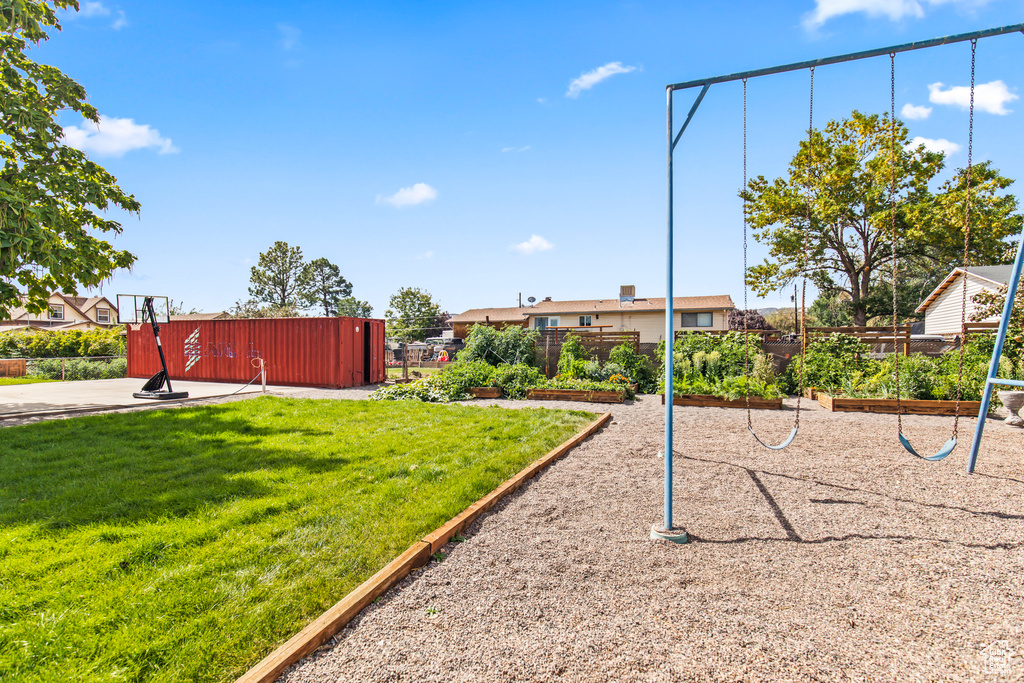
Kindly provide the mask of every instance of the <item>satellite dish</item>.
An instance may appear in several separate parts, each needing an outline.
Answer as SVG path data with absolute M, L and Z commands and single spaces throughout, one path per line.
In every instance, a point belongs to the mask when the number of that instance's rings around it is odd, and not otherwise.
M 536 300 L 536 298 L 532 296 L 531 296 L 527 298 L 527 301 L 530 303 L 534 303 Z

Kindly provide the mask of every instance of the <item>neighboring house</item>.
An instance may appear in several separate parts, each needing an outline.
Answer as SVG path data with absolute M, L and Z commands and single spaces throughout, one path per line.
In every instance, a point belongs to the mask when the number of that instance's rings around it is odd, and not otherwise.
M 169 317 L 170 322 L 181 321 L 203 321 L 216 320 L 231 319 L 232 317 L 228 312 L 222 311 L 213 313 L 194 313 L 171 315 Z
M 916 313 L 924 313 L 925 317 L 924 333 L 934 335 L 956 335 L 960 333 L 963 304 L 963 286 L 965 276 L 967 284 L 966 309 L 966 320 L 971 322 L 973 314 L 980 308 L 972 302 L 973 296 L 984 291 L 996 292 L 999 288 L 1007 283 L 1012 273 L 1013 265 L 997 265 L 993 266 L 974 266 L 954 269 L 916 309 Z M 984 322 L 999 322 L 1000 315 L 984 319 Z
M 8 330 L 24 327 L 58 330 L 88 330 L 114 327 L 118 325 L 118 310 L 106 297 L 80 297 L 55 293 L 48 298 L 49 310 L 40 314 L 30 313 L 20 306 L 11 310 L 11 319 L 0 321 L 0 330 Z
M 450 318 L 447 322 L 452 324 L 455 338 L 464 339 L 468 336 L 469 330 L 473 325 L 478 324 L 494 327 L 500 329 L 511 326 L 526 327 L 527 321 L 526 312 L 532 309 L 526 307 L 513 307 L 509 308 L 494 308 L 472 309 Z
M 562 329 L 620 331 L 639 331 L 641 343 L 655 343 L 663 339 L 665 334 L 665 298 L 640 298 L 632 295 L 633 287 L 623 287 L 621 297 L 595 300 L 556 301 L 549 297 L 531 307 L 492 309 L 474 309 L 454 317 L 451 321 L 455 326 L 455 336 L 464 338 L 472 324 L 477 323 L 503 327 L 514 325 L 535 329 L 558 328 Z M 674 297 L 673 301 L 675 329 L 689 331 L 728 330 L 728 313 L 736 307 L 728 294 L 696 297 Z

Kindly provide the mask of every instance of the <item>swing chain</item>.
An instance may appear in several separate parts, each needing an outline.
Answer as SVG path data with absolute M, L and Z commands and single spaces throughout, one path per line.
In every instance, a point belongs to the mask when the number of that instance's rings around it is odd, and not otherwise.
M 971 41 L 971 69 L 969 121 L 968 152 L 966 174 L 966 196 L 963 265 L 964 269 L 962 295 L 961 327 L 956 402 L 953 434 L 953 438 L 957 438 L 962 393 L 963 371 L 967 339 L 966 328 L 967 272 L 970 262 L 969 250 L 971 223 L 971 193 L 975 88 L 975 75 L 977 38 Z

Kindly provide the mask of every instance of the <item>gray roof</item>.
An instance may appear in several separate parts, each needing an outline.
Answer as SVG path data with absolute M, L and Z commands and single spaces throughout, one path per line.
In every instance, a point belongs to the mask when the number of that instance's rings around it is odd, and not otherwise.
M 1013 265 L 991 265 L 989 266 L 971 266 L 965 269 L 970 273 L 997 283 L 1004 284 L 1008 282 L 1013 270 Z

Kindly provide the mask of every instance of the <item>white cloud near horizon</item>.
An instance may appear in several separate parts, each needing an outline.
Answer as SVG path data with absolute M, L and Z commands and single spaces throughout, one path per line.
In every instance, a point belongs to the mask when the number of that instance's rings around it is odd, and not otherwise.
M 501 149 L 502 153 L 517 152 L 517 153 L 527 151 L 531 149 L 531 145 L 527 145 L 522 147 L 508 146 Z
M 932 107 L 920 106 L 907 103 L 901 108 L 901 116 L 904 118 L 914 120 L 920 120 L 927 119 L 932 112 Z
M 602 81 L 617 74 L 629 73 L 635 71 L 637 67 L 633 66 L 623 66 L 621 62 L 611 62 L 588 72 L 582 74 L 571 82 L 565 96 L 569 98 L 577 98 L 582 91 L 590 89 Z
M 118 17 L 110 27 L 115 30 L 119 30 L 128 25 L 127 19 L 124 11 L 118 9 Z
M 277 27 L 281 35 L 281 46 L 286 51 L 291 51 L 300 46 L 301 30 L 296 27 L 283 23 L 279 23 Z
M 90 121 L 83 122 L 81 126 L 71 126 L 63 128 L 64 142 L 68 145 L 87 153 L 91 153 L 98 156 L 119 157 L 130 151 L 137 149 L 155 148 L 158 154 L 170 154 L 179 152 L 170 139 L 162 136 L 157 129 L 151 127 L 147 124 L 136 124 L 133 119 L 112 117 L 101 115 L 99 126 Z
M 804 16 L 802 23 L 807 31 L 819 28 L 832 18 L 848 14 L 863 13 L 870 18 L 886 17 L 891 21 L 898 21 L 906 17 L 921 18 L 925 16 L 925 6 L 956 5 L 975 7 L 987 4 L 988 0 L 815 0 L 816 8 Z
M 540 251 L 546 251 L 554 248 L 554 244 L 539 235 L 532 234 L 529 240 L 515 245 L 511 245 L 510 249 L 522 255 L 528 255 Z
M 926 138 L 921 136 L 916 136 L 908 143 L 907 148 L 914 149 L 922 145 L 929 151 L 934 152 L 941 152 L 948 156 L 960 150 L 963 146 L 943 138 L 935 139 Z
M 1005 108 L 1006 103 L 1019 99 L 1018 95 L 1011 93 L 1005 83 L 1001 79 L 987 83 L 975 85 L 974 109 L 998 115 L 1007 115 L 1012 111 Z M 967 110 L 970 103 L 970 90 L 968 86 L 954 86 L 944 89 L 944 83 L 938 82 L 928 85 L 929 101 L 936 104 L 953 105 Z
M 434 254 L 433 250 L 429 250 L 425 252 L 414 257 L 419 260 L 428 260 L 433 258 Z
M 437 190 L 426 183 L 416 183 L 410 187 L 402 188 L 393 194 L 388 196 L 378 195 L 376 199 L 376 204 L 387 203 L 400 208 L 408 206 L 413 206 L 434 200 L 438 195 Z

